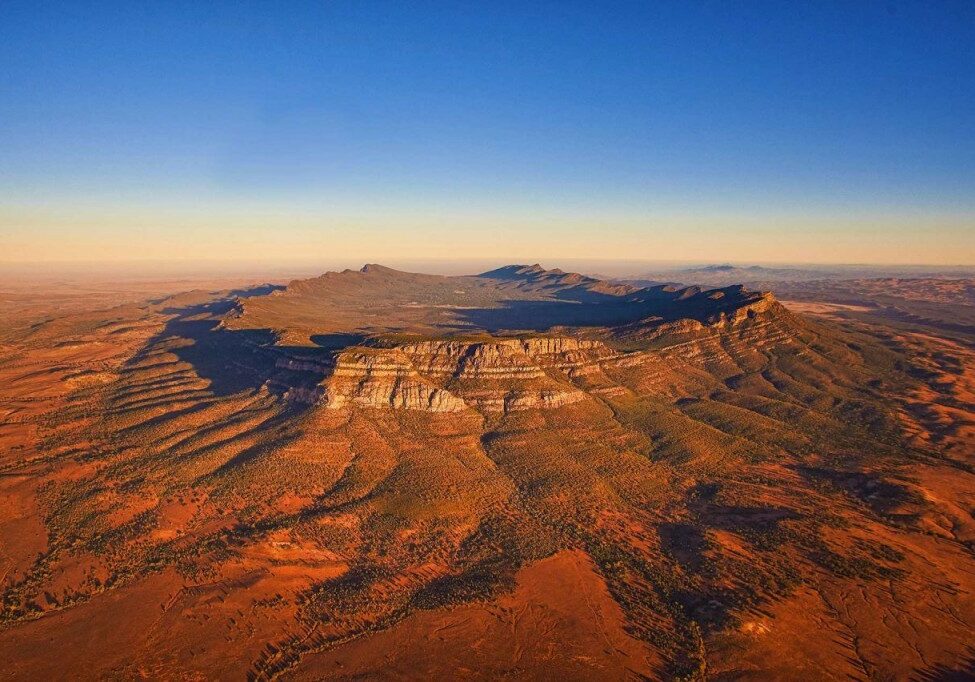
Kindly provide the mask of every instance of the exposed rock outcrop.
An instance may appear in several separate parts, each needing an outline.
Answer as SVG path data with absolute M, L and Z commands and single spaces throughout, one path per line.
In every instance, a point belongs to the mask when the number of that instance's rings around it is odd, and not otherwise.
M 601 342 L 569 338 L 542 337 L 525 339 L 494 339 L 487 341 L 438 340 L 408 343 L 391 347 L 352 347 L 338 353 L 333 364 L 283 356 L 276 364 L 283 369 L 314 372 L 324 375 L 317 389 L 292 389 L 286 394 L 290 399 L 316 403 L 332 409 L 354 406 L 374 408 L 450 412 L 473 408 L 485 411 L 511 411 L 529 409 L 550 409 L 585 400 L 588 395 L 570 381 L 571 377 L 598 371 L 598 361 L 616 357 L 617 353 Z
M 436 412 L 452 412 L 468 409 L 465 402 L 445 389 L 435 385 L 420 376 L 406 355 L 400 349 L 373 349 L 357 348 L 342 352 L 338 357 L 334 371 L 323 383 L 325 390 L 321 401 L 326 407 L 334 409 L 355 405 L 365 407 L 417 410 Z
M 759 361 L 764 347 L 794 342 L 796 321 L 771 295 L 765 295 L 749 304 L 705 323 L 691 318 L 667 322 L 649 322 L 622 330 L 621 339 L 635 339 L 646 348 L 623 352 L 615 349 L 602 340 L 564 336 L 535 336 L 524 338 L 442 339 L 394 343 L 386 340 L 375 346 L 353 346 L 338 353 L 332 363 L 298 358 L 280 358 L 277 365 L 285 369 L 316 372 L 323 375 L 318 388 L 289 391 L 289 397 L 335 409 L 351 407 L 446 412 L 474 409 L 485 412 L 507 412 L 532 409 L 553 409 L 596 397 L 620 396 L 632 391 L 658 390 L 664 395 L 678 395 L 712 376 L 732 376 Z
M 556 408 L 594 398 L 656 391 L 676 395 L 710 376 L 729 377 L 757 365 L 768 345 L 793 342 L 795 321 L 771 294 L 750 291 L 739 285 L 713 289 L 664 285 L 640 288 L 532 265 L 512 265 L 475 276 L 449 277 L 401 272 L 370 263 L 357 272 L 347 271 L 291 283 L 284 293 L 240 301 L 244 314 L 227 317 L 228 328 L 272 328 L 281 344 L 307 347 L 289 352 L 279 346 L 280 382 L 289 398 L 337 409 L 352 407 L 448 412 L 472 409 L 489 412 Z

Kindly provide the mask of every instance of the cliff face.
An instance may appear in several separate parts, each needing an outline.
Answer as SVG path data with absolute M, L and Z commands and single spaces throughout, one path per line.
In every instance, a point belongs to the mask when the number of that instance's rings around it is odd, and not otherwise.
M 721 324 L 733 327 L 739 325 L 743 322 L 761 317 L 769 317 L 777 315 L 788 315 L 787 311 L 782 307 L 771 293 L 763 293 L 759 299 L 741 306 L 730 312 L 722 312 L 708 321 L 714 324 Z
M 543 336 L 524 338 L 497 338 L 473 341 L 442 339 L 381 346 L 355 346 L 337 353 L 333 364 L 284 357 L 278 360 L 279 367 L 322 374 L 318 387 L 288 391 L 291 399 L 335 409 L 355 407 L 443 412 L 457 412 L 472 409 L 487 413 L 556 408 L 602 396 L 652 391 L 675 396 L 694 386 L 719 382 L 763 361 L 765 348 L 795 342 L 799 323 L 769 295 L 729 313 L 722 312 L 709 321 L 683 320 L 653 325 L 639 325 L 622 331 L 616 340 L 648 346 L 628 351 L 615 350 L 606 341 L 565 336 Z
M 579 350 L 584 347 L 596 355 L 611 356 L 613 352 L 601 344 L 571 340 L 541 339 L 528 341 L 506 339 L 486 342 L 435 341 L 406 344 L 391 348 L 351 348 L 338 354 L 334 369 L 322 379 L 322 394 L 314 400 L 328 408 L 335 409 L 352 406 L 446 412 L 453 412 L 472 408 L 487 411 L 504 411 L 556 407 L 586 399 L 586 394 L 561 377 L 553 376 L 545 367 L 555 370 L 584 363 Z
M 350 406 L 418 410 L 437 412 L 452 412 L 468 409 L 463 400 L 421 376 L 405 354 L 399 349 L 357 349 L 343 351 L 338 357 L 334 371 L 323 383 L 324 392 L 320 401 L 326 407 L 334 409 Z
M 240 301 L 239 309 L 224 319 L 225 328 L 273 328 L 280 344 L 276 364 L 282 375 L 276 385 L 290 400 L 337 409 L 360 407 L 441 412 L 477 411 L 498 412 L 555 408 L 603 397 L 648 391 L 678 396 L 706 384 L 717 388 L 722 381 L 763 364 L 768 346 L 792 343 L 802 325 L 770 295 L 749 291 L 739 285 L 710 290 L 664 285 L 639 289 L 539 266 L 509 266 L 474 276 L 446 277 L 400 272 L 371 264 L 358 272 L 329 273 L 318 278 L 293 282 L 285 291 Z

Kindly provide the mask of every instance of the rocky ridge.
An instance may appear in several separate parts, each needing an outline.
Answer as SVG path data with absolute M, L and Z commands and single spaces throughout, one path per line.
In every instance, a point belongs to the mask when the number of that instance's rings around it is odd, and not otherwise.
M 276 365 L 283 375 L 273 380 L 289 400 L 338 410 L 351 407 L 444 412 L 475 410 L 487 413 L 556 408 L 596 398 L 652 389 L 676 395 L 695 382 L 726 378 L 762 363 L 764 350 L 779 343 L 792 343 L 802 325 L 769 293 L 752 292 L 739 285 L 713 289 L 667 285 L 638 288 L 535 265 L 510 265 L 474 276 L 450 277 L 401 272 L 377 264 L 291 283 L 285 290 L 243 300 L 222 320 L 222 329 L 268 329 L 276 335 Z
M 284 356 L 278 359 L 279 368 L 315 373 L 321 377 L 314 388 L 291 388 L 286 395 L 288 399 L 335 409 L 355 407 L 433 412 L 457 412 L 472 409 L 487 413 L 539 409 L 552 409 L 602 396 L 622 394 L 642 388 L 657 376 L 661 391 L 679 391 L 682 384 L 694 380 L 696 370 L 731 377 L 757 360 L 767 348 L 795 342 L 798 322 L 770 295 L 730 312 L 721 312 L 705 323 L 688 318 L 666 323 L 642 323 L 602 332 L 602 338 L 582 338 L 570 336 L 490 337 L 474 340 L 451 338 L 398 342 L 380 338 L 336 352 L 330 362 Z M 620 346 L 636 344 L 649 347 L 621 350 Z

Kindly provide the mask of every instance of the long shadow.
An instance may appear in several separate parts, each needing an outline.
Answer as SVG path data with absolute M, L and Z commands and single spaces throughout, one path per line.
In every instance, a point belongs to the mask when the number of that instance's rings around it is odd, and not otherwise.
M 224 298 L 190 306 L 166 308 L 162 312 L 175 315 L 129 364 L 136 365 L 163 341 L 170 345 L 169 351 L 181 361 L 190 364 L 197 375 L 209 382 L 208 391 L 219 397 L 257 390 L 266 384 L 273 390 L 282 392 L 293 386 L 311 387 L 317 384 L 342 349 L 362 343 L 366 337 L 357 333 L 318 334 L 311 337 L 314 347 L 287 347 L 275 345 L 277 335 L 270 329 L 229 330 L 219 323 L 237 304 L 239 298 L 266 295 L 281 288 L 270 284 L 229 292 Z M 679 289 L 667 286 L 652 287 L 621 296 L 592 290 L 585 284 L 553 290 L 549 300 L 507 300 L 498 308 L 460 309 L 457 313 L 463 325 L 491 332 L 506 330 L 544 331 L 559 326 L 616 326 L 649 318 L 660 321 L 690 317 L 702 319 L 722 311 L 736 308 L 754 294 L 735 286 L 706 292 L 696 288 Z M 309 362 L 298 370 L 282 367 L 282 356 Z
M 231 331 L 219 327 L 219 313 L 213 310 L 213 303 L 202 306 L 195 306 L 168 323 L 162 333 L 163 338 L 187 339 L 193 343 L 176 347 L 171 351 L 181 360 L 192 365 L 197 374 L 210 382 L 209 391 L 218 396 L 224 396 L 260 388 L 275 371 L 275 358 L 264 348 L 273 344 L 276 336 L 269 330 L 255 330 Z M 203 313 L 211 313 L 205 319 L 192 319 Z
M 360 344 L 366 339 L 365 335 L 352 333 L 332 333 L 328 334 L 315 334 L 310 337 L 311 341 L 319 348 L 332 352 L 339 351 L 347 347 Z
M 825 483 L 845 492 L 869 507 L 876 513 L 885 516 L 891 516 L 893 512 L 906 504 L 925 505 L 925 500 L 920 495 L 898 482 L 885 479 L 881 473 L 860 471 L 847 471 L 805 466 L 794 466 L 794 470 L 807 481 L 821 484 Z
M 938 664 L 923 670 L 915 671 L 910 678 L 911 682 L 959 682 L 975 680 L 975 646 L 969 646 L 966 653 L 956 665 Z
M 696 525 L 684 522 L 667 522 L 658 524 L 657 529 L 663 551 L 670 555 L 687 570 L 691 572 L 699 572 L 704 562 L 704 552 L 709 548 L 703 528 Z
M 229 292 L 229 296 L 239 298 L 247 298 L 261 296 L 265 296 L 277 291 L 285 290 L 287 287 L 284 285 L 264 284 L 245 288 L 232 290 Z
M 702 291 L 696 288 L 677 289 L 664 285 L 645 289 L 622 296 L 593 291 L 583 286 L 573 287 L 555 292 L 552 300 L 506 300 L 501 307 L 458 310 L 458 316 L 472 326 L 490 332 L 509 330 L 545 331 L 553 327 L 564 326 L 590 327 L 617 326 L 649 319 L 659 322 L 667 322 L 687 318 L 703 321 L 715 315 L 736 309 L 755 295 L 737 286 L 711 291 Z
M 282 392 L 291 386 L 303 385 L 314 386 L 322 376 L 314 371 L 290 370 L 279 366 L 282 356 L 289 355 L 314 361 L 319 367 L 327 367 L 336 353 L 346 347 L 361 342 L 364 337 L 354 334 L 326 334 L 313 336 L 314 347 L 275 346 L 276 336 L 271 329 L 235 330 L 223 328 L 220 323 L 224 316 L 233 310 L 239 298 L 265 295 L 281 288 L 273 285 L 262 286 L 229 292 L 225 298 L 184 307 L 165 308 L 162 312 L 175 315 L 164 327 L 128 364 L 135 367 L 162 343 L 170 344 L 168 351 L 181 361 L 190 364 L 197 375 L 209 382 L 208 391 L 218 397 L 258 390 L 272 379 L 268 387 L 277 392 Z

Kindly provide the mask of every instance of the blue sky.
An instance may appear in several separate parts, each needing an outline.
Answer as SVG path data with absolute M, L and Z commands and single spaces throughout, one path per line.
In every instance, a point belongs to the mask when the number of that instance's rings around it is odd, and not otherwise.
M 435 256 L 470 248 L 510 256 L 621 256 L 645 249 L 647 258 L 762 260 L 975 262 L 975 4 L 964 2 L 371 3 L 51 3 L 0 2 L 0 240 L 1 259 L 201 257 L 238 236 L 227 257 L 313 258 L 327 253 L 380 258 L 388 252 Z

